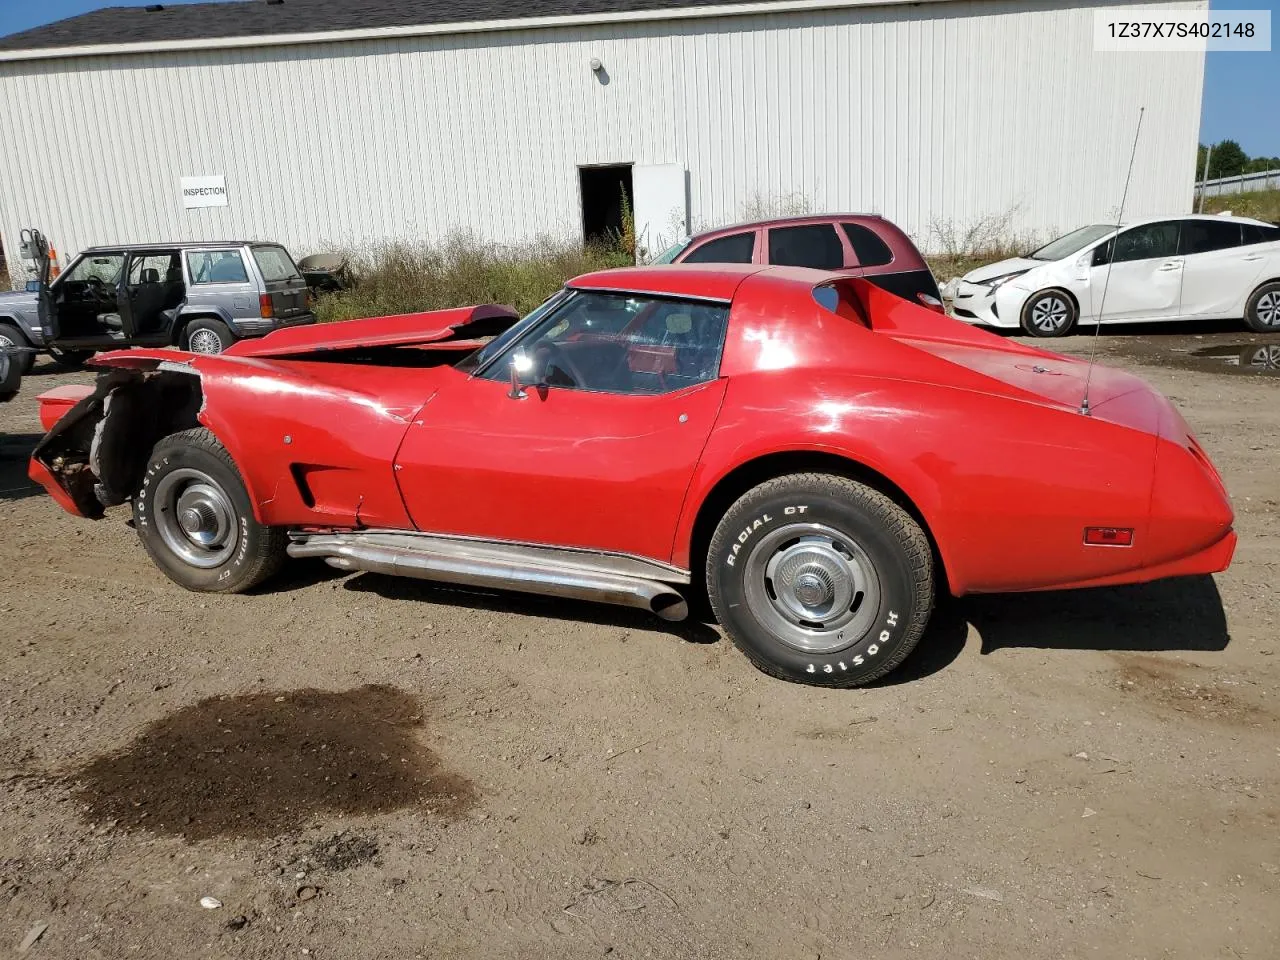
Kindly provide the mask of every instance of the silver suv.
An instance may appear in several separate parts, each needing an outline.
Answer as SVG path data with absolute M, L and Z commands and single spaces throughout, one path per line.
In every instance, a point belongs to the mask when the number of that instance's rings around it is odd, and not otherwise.
M 28 282 L 25 290 L 0 294 L 0 347 L 33 347 L 67 366 L 76 366 L 97 351 L 126 347 L 176 345 L 193 352 L 218 353 L 240 338 L 259 336 L 278 328 L 315 322 L 308 286 L 285 248 L 277 243 L 240 241 L 91 247 L 78 255 L 65 271 L 51 280 L 47 243 L 37 231 L 23 231 L 23 253 L 36 264 L 37 279 Z M 28 370 L 35 356 L 29 351 L 20 362 Z

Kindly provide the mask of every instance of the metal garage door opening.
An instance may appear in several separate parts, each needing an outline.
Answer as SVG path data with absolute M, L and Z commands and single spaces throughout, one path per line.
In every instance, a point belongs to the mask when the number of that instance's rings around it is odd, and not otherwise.
M 584 239 L 587 243 L 597 242 L 608 243 L 623 234 L 623 196 L 627 208 L 634 209 L 632 177 L 632 164 L 623 165 L 579 167 Z

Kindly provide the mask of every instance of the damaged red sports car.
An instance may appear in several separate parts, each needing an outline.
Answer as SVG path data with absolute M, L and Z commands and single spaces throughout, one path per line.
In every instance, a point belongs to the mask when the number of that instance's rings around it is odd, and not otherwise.
M 68 511 L 93 519 L 130 500 L 139 538 L 160 569 L 187 589 L 238 593 L 265 581 L 289 556 L 325 558 L 332 566 L 637 606 L 674 621 L 703 593 L 732 641 L 762 670 L 787 680 L 851 687 L 885 676 L 904 660 L 925 631 L 937 592 L 1021 591 L 1135 582 L 1225 570 L 1235 546 L 1231 508 L 1220 478 L 1170 402 L 1133 376 L 1095 366 L 1084 405 L 1087 365 L 978 331 L 854 278 L 793 268 L 745 265 L 622 269 L 579 277 L 524 319 L 500 307 L 480 307 L 283 330 L 212 356 L 140 349 L 100 356 L 97 388 L 42 397 L 48 433 L 35 451 L 30 471 Z

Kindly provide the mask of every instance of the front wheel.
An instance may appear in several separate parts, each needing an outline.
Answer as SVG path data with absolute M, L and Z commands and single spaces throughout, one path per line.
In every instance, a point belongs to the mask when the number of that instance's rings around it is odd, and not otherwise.
M 918 642 L 931 614 L 934 598 L 932 555 L 926 535 L 910 514 L 884 494 L 853 480 L 824 473 L 783 476 L 758 486 L 736 501 L 719 523 L 708 551 L 706 575 L 711 608 L 735 645 L 763 672 L 790 681 L 837 687 L 856 687 L 883 677 L 901 664 Z
M 1245 321 L 1253 331 L 1265 333 L 1280 333 L 1280 282 L 1273 281 L 1264 284 L 1251 295 L 1246 308 Z
M 7 322 L 0 322 L 0 350 L 17 350 L 22 349 L 23 353 L 10 353 L 10 362 L 18 371 L 20 376 L 24 376 L 31 371 L 35 360 L 34 353 L 25 349 L 31 345 L 17 326 Z
M 170 579 L 191 591 L 237 593 L 249 590 L 276 572 L 285 558 L 286 536 L 284 529 L 265 526 L 255 521 L 249 494 L 230 455 L 211 432 L 201 427 L 167 436 L 155 446 L 139 491 L 132 501 L 137 532 L 150 557 Z
M 1024 304 L 1021 315 L 1021 325 L 1028 334 L 1037 337 L 1058 337 L 1067 335 L 1074 327 L 1078 318 L 1075 304 L 1067 294 L 1060 290 L 1052 289 L 1033 294 Z

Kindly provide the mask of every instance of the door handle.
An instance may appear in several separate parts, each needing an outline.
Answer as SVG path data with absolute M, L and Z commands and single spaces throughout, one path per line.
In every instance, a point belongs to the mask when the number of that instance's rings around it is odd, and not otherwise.
M 1243 258 L 1245 262 L 1257 262 L 1265 258 L 1261 255 L 1250 255 Z
M 1175 271 L 1181 269 L 1182 265 L 1181 261 L 1174 261 L 1170 262 L 1167 262 L 1163 264 L 1158 268 L 1160 271 L 1167 272 Z

